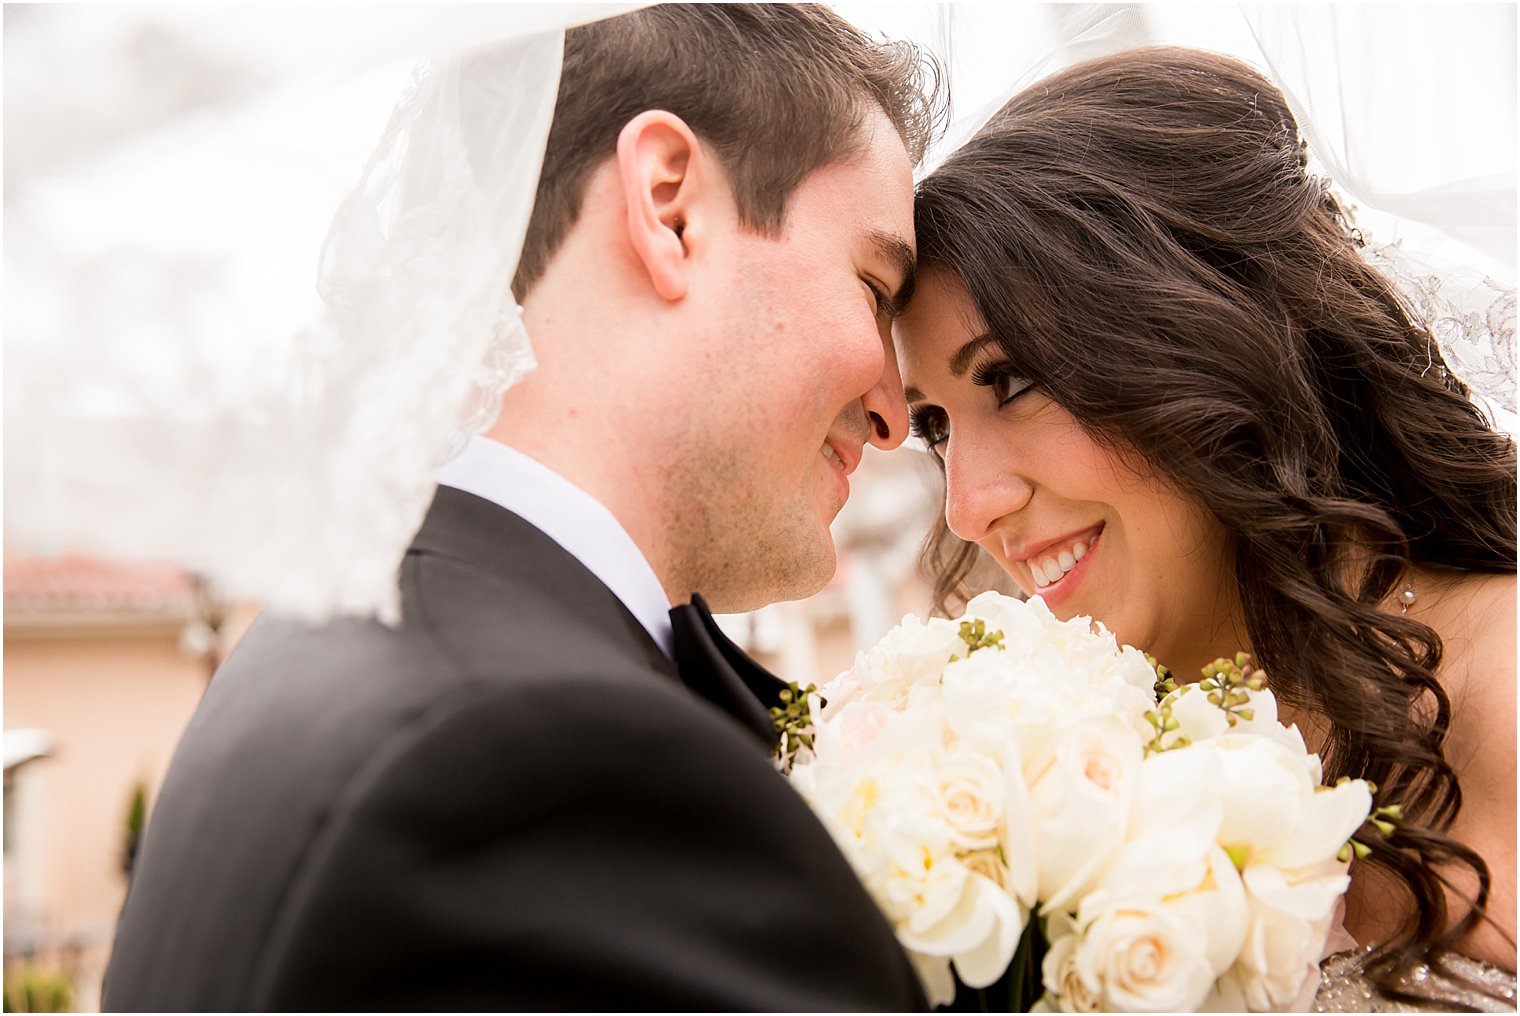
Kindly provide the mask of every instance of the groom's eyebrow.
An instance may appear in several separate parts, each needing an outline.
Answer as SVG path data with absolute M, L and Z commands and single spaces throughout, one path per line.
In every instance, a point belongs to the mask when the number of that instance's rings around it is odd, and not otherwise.
M 898 271 L 901 281 L 896 290 L 888 296 L 890 313 L 894 317 L 902 313 L 912 296 L 915 285 L 916 256 L 912 247 L 900 236 L 873 230 L 870 237 L 880 256 Z

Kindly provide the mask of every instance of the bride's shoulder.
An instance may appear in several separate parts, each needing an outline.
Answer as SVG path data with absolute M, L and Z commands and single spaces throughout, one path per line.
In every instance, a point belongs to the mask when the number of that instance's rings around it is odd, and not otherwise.
M 1516 902 L 1515 855 L 1516 791 L 1516 575 L 1467 573 L 1453 578 L 1428 620 L 1442 638 L 1444 656 L 1437 675 L 1452 704 L 1445 756 L 1459 778 L 1464 801 L 1482 805 L 1463 808 L 1448 833 L 1482 855 L 1493 879 L 1489 913 L 1494 923 L 1479 924 L 1460 944 L 1464 952 L 1513 969 Z M 1469 892 L 1475 889 L 1462 872 L 1452 875 Z

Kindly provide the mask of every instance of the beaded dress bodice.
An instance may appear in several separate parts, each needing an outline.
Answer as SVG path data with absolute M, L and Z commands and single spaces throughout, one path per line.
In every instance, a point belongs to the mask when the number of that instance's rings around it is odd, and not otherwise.
M 1454 1001 L 1460 1001 L 1481 1012 L 1516 1012 L 1516 975 L 1508 970 L 1464 956 L 1452 955 L 1447 961 L 1453 971 L 1474 984 L 1482 986 L 1487 992 L 1477 990 L 1468 983 L 1451 979 L 1425 965 L 1419 966 L 1403 975 L 1400 984 L 1412 993 L 1431 997 L 1431 1002 L 1422 1004 L 1390 999 L 1384 996 L 1363 971 L 1362 963 L 1367 951 L 1359 949 L 1341 952 L 1327 958 L 1321 965 L 1320 987 L 1315 999 L 1315 1011 L 1329 1013 L 1368 1012 L 1450 1012 Z

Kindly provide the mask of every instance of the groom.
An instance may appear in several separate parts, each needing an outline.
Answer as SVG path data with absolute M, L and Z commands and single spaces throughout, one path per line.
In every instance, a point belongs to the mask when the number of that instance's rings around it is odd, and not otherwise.
M 874 44 L 822 6 L 669 5 L 642 10 L 567 32 L 563 79 L 526 246 L 513 284 L 540 367 L 504 398 L 499 423 L 441 471 L 435 500 L 400 570 L 404 623 L 336 622 L 319 627 L 261 618 L 215 678 L 180 746 L 148 826 L 104 990 L 107 1010 L 909 1010 L 924 1006 L 915 977 L 888 926 L 824 830 L 769 763 L 776 681 L 726 642 L 703 607 L 735 612 L 817 591 L 836 566 L 829 530 L 866 443 L 894 448 L 907 426 L 888 325 L 913 284 L 912 172 L 934 118 L 916 53 Z

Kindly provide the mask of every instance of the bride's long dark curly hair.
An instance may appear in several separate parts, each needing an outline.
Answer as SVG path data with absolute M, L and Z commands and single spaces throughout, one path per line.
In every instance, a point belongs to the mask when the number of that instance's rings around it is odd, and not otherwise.
M 1359 235 L 1325 185 L 1310 175 L 1294 118 L 1276 87 L 1243 63 L 1200 51 L 1144 48 L 1088 61 L 1028 87 L 919 186 L 916 222 L 920 264 L 959 277 L 1015 370 L 1076 417 L 1097 439 L 1132 446 L 1167 480 L 1213 512 L 1231 536 L 1239 596 L 1252 650 L 1279 698 L 1329 721 L 1322 752 L 1328 780 L 1344 775 L 1375 781 L 1380 803 L 1401 803 L 1404 819 L 1369 857 L 1407 890 L 1404 925 L 1375 951 L 1368 969 L 1393 995 L 1392 979 L 1408 964 L 1433 961 L 1482 918 L 1491 879 L 1482 857 L 1445 834 L 1463 802 L 1458 779 L 1445 754 L 1451 703 L 1437 678 L 1443 643 L 1429 626 L 1382 608 L 1410 563 L 1497 574 L 1516 570 L 1516 456 L 1514 442 L 1491 428 L 1394 287 L 1362 259 Z M 957 599 L 977 548 L 954 539 L 941 522 L 924 553 L 940 610 Z M 1438 867 L 1470 868 L 1480 887 L 1467 912 L 1451 923 Z

